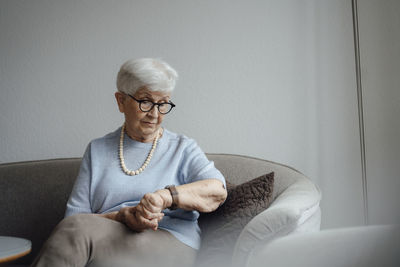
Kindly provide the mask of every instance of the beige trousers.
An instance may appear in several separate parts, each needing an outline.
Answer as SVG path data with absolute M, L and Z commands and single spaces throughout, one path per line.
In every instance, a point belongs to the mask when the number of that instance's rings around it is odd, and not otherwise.
M 173 266 L 191 266 L 195 260 L 196 254 L 196 250 L 184 244 L 178 240 L 171 234 L 164 230 L 148 230 L 138 233 L 131 230 L 121 223 L 92 214 L 81 214 L 68 217 L 59 223 L 31 266 L 45 267 L 82 266 L 98 267 L 115 266 L 119 267 L 132 266 L 158 267 Z

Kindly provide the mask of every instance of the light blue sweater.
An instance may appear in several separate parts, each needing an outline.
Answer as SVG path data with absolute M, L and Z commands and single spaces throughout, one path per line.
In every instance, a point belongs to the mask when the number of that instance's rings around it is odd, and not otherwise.
M 214 163 L 208 160 L 203 152 L 194 140 L 171 132 L 165 129 L 163 135 L 159 140 L 157 147 L 147 168 L 140 175 L 130 176 L 125 174 L 120 165 L 118 154 L 119 139 L 121 128 L 103 137 L 91 141 L 87 148 L 83 157 L 79 173 L 68 202 L 65 216 L 81 213 L 106 213 L 119 210 L 123 207 L 137 205 L 144 194 L 161 189 L 170 184 L 179 185 L 209 178 L 215 178 L 221 180 L 226 186 L 224 176 L 214 167 Z M 200 245 L 200 231 L 197 221 L 200 214 L 196 211 L 186 211 L 179 209 L 172 211 L 166 208 L 164 217 L 159 224 L 159 228 L 169 231 L 179 240 L 189 246 L 198 249 Z M 151 148 L 152 143 L 143 143 L 133 140 L 125 134 L 124 141 L 124 153 L 125 163 L 128 169 L 135 170 L 142 166 Z

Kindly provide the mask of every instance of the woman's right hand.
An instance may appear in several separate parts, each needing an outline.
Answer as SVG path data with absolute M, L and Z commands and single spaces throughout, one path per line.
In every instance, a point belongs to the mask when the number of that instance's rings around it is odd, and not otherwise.
M 164 214 L 162 213 L 152 213 L 150 214 L 144 210 L 142 205 L 140 203 L 138 206 L 130 207 L 125 207 L 121 209 L 116 215 L 115 219 L 120 222 L 125 224 L 131 229 L 138 232 L 141 232 L 147 229 L 157 230 L 158 226 L 158 222 L 163 218 Z

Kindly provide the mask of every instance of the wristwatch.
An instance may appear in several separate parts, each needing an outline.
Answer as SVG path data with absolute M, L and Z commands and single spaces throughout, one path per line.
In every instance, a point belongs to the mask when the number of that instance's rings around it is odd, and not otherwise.
M 177 207 L 178 199 L 178 191 L 176 189 L 175 185 L 168 185 L 164 188 L 169 190 L 172 197 L 172 204 L 169 208 L 170 210 L 174 210 L 177 209 L 178 205 Z

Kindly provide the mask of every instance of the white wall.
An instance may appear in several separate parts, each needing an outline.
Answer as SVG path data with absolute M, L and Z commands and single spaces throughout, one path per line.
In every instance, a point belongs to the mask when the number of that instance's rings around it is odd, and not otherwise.
M 126 59 L 147 56 L 163 58 L 178 70 L 180 77 L 173 100 L 178 107 L 165 121 L 166 128 L 195 138 L 206 152 L 236 153 L 272 160 L 293 166 L 307 175 L 322 188 L 323 228 L 363 224 L 363 201 L 351 8 L 351 1 L 295 1 L 244 1 L 193 1 L 181 0 L 159 1 L 62 1 L 38 0 L 32 1 L 0 0 L 0 137 L 0 162 L 7 162 L 81 156 L 88 142 L 117 128 L 122 122 L 122 116 L 118 112 L 113 96 L 117 69 Z
M 396 0 L 375 1 L 371 0 L 359 2 L 360 40 L 360 47 L 362 71 L 363 100 L 365 113 L 366 174 L 367 178 L 368 208 L 368 224 L 381 224 L 400 223 L 400 211 L 399 207 L 400 199 L 399 191 L 400 187 L 400 117 L 400 6 L 400 2 Z

